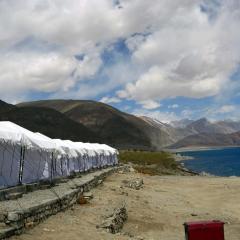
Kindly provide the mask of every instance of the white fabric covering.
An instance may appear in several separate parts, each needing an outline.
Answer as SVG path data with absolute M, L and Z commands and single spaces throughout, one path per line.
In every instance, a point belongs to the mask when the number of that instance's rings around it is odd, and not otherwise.
M 118 151 L 105 144 L 74 142 L 68 140 L 52 139 L 40 133 L 34 133 L 11 122 L 4 121 L 6 122 L 0 122 L 0 187 L 16 186 L 21 180 L 21 183 L 28 183 L 37 182 L 43 179 L 52 179 L 64 176 L 68 176 L 73 172 L 83 172 L 92 169 L 117 164 L 118 160 L 117 159 Z

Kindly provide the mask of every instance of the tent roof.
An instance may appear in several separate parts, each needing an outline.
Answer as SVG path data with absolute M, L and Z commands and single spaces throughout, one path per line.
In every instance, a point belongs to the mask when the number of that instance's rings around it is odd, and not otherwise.
M 54 142 L 65 151 L 65 153 L 69 155 L 71 157 L 75 158 L 79 156 L 79 154 L 73 146 L 70 145 L 72 144 L 68 144 L 70 143 L 66 141 L 68 140 L 54 139 L 53 140 Z
M 33 148 L 42 149 L 46 151 L 56 151 L 62 154 L 67 154 L 73 157 L 77 157 L 80 155 L 87 154 L 91 156 L 95 156 L 98 154 L 111 154 L 118 153 L 117 150 L 105 144 L 91 143 L 73 142 L 69 140 L 52 139 L 40 133 L 34 133 L 14 123 L 7 121 L 0 121 L 0 140 L 4 140 L 9 141 L 23 145 L 28 146 L 26 147 Z
M 0 122 L 0 139 L 4 141 L 11 141 L 13 143 L 19 143 L 20 145 L 22 138 L 22 134 L 13 130 L 14 129 L 9 128 L 7 123 L 9 122 Z
M 20 135 L 21 137 L 21 143 L 26 146 L 32 148 L 38 148 L 43 149 L 47 151 L 52 151 L 56 150 L 56 145 L 54 142 L 42 137 L 42 136 L 36 134 L 16 124 L 11 122 L 6 121 L 4 122 L 0 122 L 0 124 L 1 128 L 5 128 L 7 130 L 11 132 L 15 132 L 15 133 Z

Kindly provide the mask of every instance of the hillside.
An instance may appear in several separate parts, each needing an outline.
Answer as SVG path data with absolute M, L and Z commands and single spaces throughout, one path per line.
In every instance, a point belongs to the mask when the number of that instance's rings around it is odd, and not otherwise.
M 238 144 L 238 134 L 232 134 L 240 130 L 240 122 L 236 122 L 228 120 L 215 122 L 211 122 L 205 118 L 200 119 L 196 121 L 185 119 L 168 124 L 159 121 L 145 116 L 139 117 L 123 112 L 106 104 L 94 101 L 78 100 L 46 100 L 40 101 L 22 103 L 17 105 L 21 111 L 26 111 L 31 108 L 40 114 L 45 109 L 51 110 L 58 113 L 60 118 L 64 117 L 65 121 L 71 121 L 71 124 L 79 124 L 84 130 L 77 132 L 68 131 L 72 139 L 79 138 L 81 134 L 86 141 L 97 138 L 99 142 L 106 143 L 121 149 L 161 150 L 162 148 L 172 146 L 175 148 L 179 147 L 198 146 L 219 146 L 234 145 Z M 44 116 L 41 123 L 35 126 L 35 129 L 41 127 L 45 133 L 58 135 L 54 129 L 51 129 L 50 125 L 44 126 Z M 23 116 L 16 115 L 14 120 L 27 125 L 32 128 L 31 124 L 27 119 L 28 125 L 23 120 Z M 61 135 L 65 134 L 66 128 L 62 128 L 63 130 L 60 129 Z M 14 119 L 14 113 L 10 116 Z M 30 113 L 28 118 L 32 117 Z M 15 112 L 18 110 L 11 110 Z M 7 108 L 10 106 L 4 106 Z
M 170 125 L 175 128 L 186 128 L 186 126 L 194 122 L 193 120 L 187 119 L 180 119 L 182 120 L 178 120 L 170 122 Z
M 169 124 L 161 122 L 159 120 L 144 116 L 141 116 L 139 117 L 151 126 L 163 132 L 164 132 L 167 137 L 166 138 L 169 142 L 167 143 L 171 144 L 174 143 L 183 138 L 190 135 L 194 134 L 194 131 L 190 130 L 192 129 L 184 128 L 174 127 Z
M 195 134 L 202 133 L 211 133 L 216 134 L 214 133 L 225 134 L 229 134 L 235 132 L 240 131 L 240 122 L 227 120 L 223 121 L 210 122 L 210 121 L 205 118 L 202 118 L 195 121 L 193 121 L 189 124 L 185 126 L 185 128 Z
M 43 108 L 27 107 L 29 108 L 21 107 L 11 107 L 7 110 L 4 104 L 0 108 L 0 113 L 1 111 L 0 120 L 3 121 L 11 121 L 30 130 L 34 132 L 40 132 L 52 138 L 70 139 L 76 141 L 86 141 L 95 142 L 100 141 L 96 134 L 92 132 L 84 126 L 75 122 L 68 118 L 64 115 L 52 109 Z
M 142 119 L 130 114 L 125 113 L 103 103 L 93 101 L 73 100 L 48 100 L 46 101 L 41 101 L 22 103 L 18 106 L 24 106 L 45 107 L 52 108 L 64 114 L 73 120 L 84 125 L 93 131 L 102 139 L 108 143 L 112 143 L 121 148 L 142 148 L 140 149 L 149 148 L 159 149 L 163 146 L 166 146 L 175 142 L 167 132 L 156 126 L 151 125 Z
M 236 132 L 236 133 L 227 134 L 223 134 L 215 133 L 216 134 L 210 133 L 203 133 L 192 135 L 191 135 L 180 140 L 176 143 L 171 146 L 171 148 L 176 148 L 202 146 L 200 147 L 209 146 L 240 146 L 240 132 Z
M 136 117 L 119 111 L 111 106 L 105 104 L 92 101 L 66 100 L 50 100 L 48 101 L 41 101 L 25 103 L 20 104 L 17 106 L 23 106 L 27 107 L 31 106 L 38 107 L 44 107 L 58 111 L 77 123 L 82 124 L 96 134 L 102 142 L 121 148 L 151 149 L 151 144 L 150 139 L 145 135 L 141 128 L 144 122 L 140 120 Z
M 0 100 L 0 113 L 2 113 L 13 109 L 16 108 L 14 105 L 12 105 Z

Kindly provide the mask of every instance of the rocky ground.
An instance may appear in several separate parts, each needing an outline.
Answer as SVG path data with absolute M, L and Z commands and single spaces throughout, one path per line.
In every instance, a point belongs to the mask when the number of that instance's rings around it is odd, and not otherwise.
M 207 177 L 195 176 L 153 176 L 145 175 L 133 172 L 120 172 L 108 177 L 104 183 L 92 191 L 93 197 L 87 204 L 77 204 L 71 209 L 51 217 L 44 222 L 20 236 L 11 238 L 13 240 L 45 240 L 66 239 L 77 240 L 81 239 L 102 240 L 114 239 L 121 240 L 129 239 L 164 240 L 184 240 L 184 232 L 183 223 L 187 221 L 207 220 L 218 219 L 226 222 L 225 229 L 226 240 L 239 240 L 240 232 L 240 210 L 239 206 L 240 190 L 240 178 L 234 178 Z M 119 233 L 113 234 L 101 227 L 109 223 L 118 221 L 116 216 L 121 216 L 121 225 L 124 221 L 123 229 Z M 127 216 L 125 214 L 125 210 L 118 206 L 126 206 Z

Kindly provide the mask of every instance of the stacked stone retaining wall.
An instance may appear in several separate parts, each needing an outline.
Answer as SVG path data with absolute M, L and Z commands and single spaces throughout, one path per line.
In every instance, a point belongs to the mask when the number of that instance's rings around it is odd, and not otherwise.
M 38 190 L 31 193 L 24 194 L 22 198 L 8 201 L 0 202 L 0 220 L 1 224 L 6 224 L 0 230 L 0 239 L 5 239 L 13 235 L 19 234 L 23 233 L 26 229 L 31 228 L 35 226 L 46 219 L 50 216 L 67 209 L 75 204 L 79 198 L 84 192 L 88 191 L 93 188 L 102 183 L 103 180 L 109 175 L 116 171 L 122 167 L 113 167 L 104 169 L 85 175 L 80 178 L 76 178 L 67 181 L 51 188 L 52 189 Z

